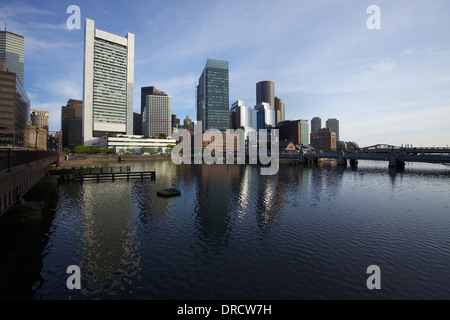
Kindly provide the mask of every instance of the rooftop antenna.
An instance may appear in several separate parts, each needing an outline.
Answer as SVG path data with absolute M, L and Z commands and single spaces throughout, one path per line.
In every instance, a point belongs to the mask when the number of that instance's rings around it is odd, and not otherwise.
M 7 30 L 7 22 L 5 22 L 5 33 Z

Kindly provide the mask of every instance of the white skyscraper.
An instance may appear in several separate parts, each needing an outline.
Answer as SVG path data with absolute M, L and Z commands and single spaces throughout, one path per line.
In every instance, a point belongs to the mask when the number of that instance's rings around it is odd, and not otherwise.
M 83 140 L 85 146 L 92 145 L 98 137 L 103 136 L 107 133 L 119 133 L 133 135 L 133 93 L 134 71 L 134 34 L 128 33 L 125 38 L 94 28 L 94 21 L 86 18 L 85 33 L 84 70 L 83 101 Z

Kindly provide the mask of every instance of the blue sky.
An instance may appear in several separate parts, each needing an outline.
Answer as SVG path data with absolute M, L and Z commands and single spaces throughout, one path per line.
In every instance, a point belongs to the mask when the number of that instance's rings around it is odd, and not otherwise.
M 320 116 L 324 127 L 327 118 L 339 118 L 341 140 L 356 142 L 363 146 L 379 143 L 447 146 L 450 142 L 450 2 L 444 0 L 422 1 L 329 0 L 313 1 L 220 0 L 148 1 L 37 1 L 3 0 L 0 4 L 0 25 L 3 30 L 6 20 L 8 30 L 25 36 L 25 86 L 33 108 L 50 111 L 50 130 L 60 130 L 60 108 L 70 99 L 82 99 L 84 23 L 86 17 L 95 20 L 96 28 L 123 36 L 128 32 L 135 33 L 135 67 L 134 112 L 140 110 L 140 87 L 152 85 L 172 96 L 172 111 L 181 119 L 188 115 L 195 120 L 195 85 L 208 58 L 230 61 L 230 104 L 239 99 L 245 100 L 248 106 L 254 106 L 256 97 L 256 82 L 264 80 L 275 81 L 275 94 L 286 102 L 286 119 L 311 119 L 315 116 Z M 67 30 L 67 7 L 72 4 L 81 7 L 81 30 Z M 371 5 L 378 5 L 381 10 L 381 30 L 369 30 L 365 24 L 370 15 L 365 10 Z

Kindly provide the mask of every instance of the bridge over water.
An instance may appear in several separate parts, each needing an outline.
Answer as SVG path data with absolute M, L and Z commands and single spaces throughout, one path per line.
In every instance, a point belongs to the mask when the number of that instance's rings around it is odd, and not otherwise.
M 16 150 L 6 149 L 0 151 L 0 216 L 16 203 L 21 203 L 23 195 L 29 190 L 41 179 L 48 174 L 49 167 L 59 161 L 60 153 L 57 151 L 44 151 L 22 150 Z
M 299 156 L 300 162 L 306 162 L 309 160 L 315 160 L 324 158 L 337 159 L 339 164 L 346 165 L 348 159 L 351 163 L 355 163 L 360 160 L 369 160 L 388 161 L 390 167 L 403 167 L 406 162 L 446 163 L 450 163 L 450 148 L 440 147 L 421 147 L 417 148 L 407 147 L 399 147 L 388 145 L 383 145 L 378 145 L 357 149 L 350 151 L 338 151 L 314 152 L 302 151 Z

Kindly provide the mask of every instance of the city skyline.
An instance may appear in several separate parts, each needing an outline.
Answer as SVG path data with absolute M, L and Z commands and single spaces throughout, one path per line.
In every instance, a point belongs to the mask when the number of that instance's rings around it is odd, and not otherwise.
M 235 2 L 149 2 L 135 1 L 131 4 L 81 1 L 74 3 L 81 8 L 81 29 L 67 30 L 66 21 L 70 14 L 65 12 L 70 2 L 42 1 L 37 5 L 30 1 L 5 1 L 0 6 L 0 27 L 7 21 L 7 30 L 25 36 L 25 88 L 34 109 L 50 111 L 50 131 L 61 129 L 60 107 L 69 99 L 82 99 L 84 25 L 86 18 L 95 20 L 97 28 L 122 36 L 128 32 L 136 34 L 134 102 L 133 111 L 139 112 L 140 88 L 150 84 L 169 92 L 172 97 L 172 114 L 189 115 L 195 120 L 195 86 L 206 59 L 217 59 L 229 61 L 230 88 L 230 103 L 240 99 L 253 106 L 255 83 L 269 79 L 276 84 L 277 93 L 284 101 L 286 108 L 286 120 L 309 119 L 321 114 L 322 119 L 335 118 L 340 120 L 340 140 L 356 142 L 362 146 L 377 143 L 447 146 L 450 135 L 448 124 L 450 97 L 448 90 L 450 66 L 450 47 L 446 31 L 450 25 L 446 15 L 450 5 L 444 1 L 410 3 L 406 1 L 391 3 L 382 0 L 376 3 L 381 9 L 381 30 L 369 30 L 365 21 L 371 16 L 365 12 L 371 2 L 346 1 L 338 4 L 328 1 L 317 4 L 294 1 L 282 1 L 275 4 L 263 1 Z M 146 10 L 150 5 L 154 13 L 149 20 Z M 266 24 L 270 17 L 279 17 L 276 23 Z M 240 14 L 239 22 L 232 18 L 233 14 Z

